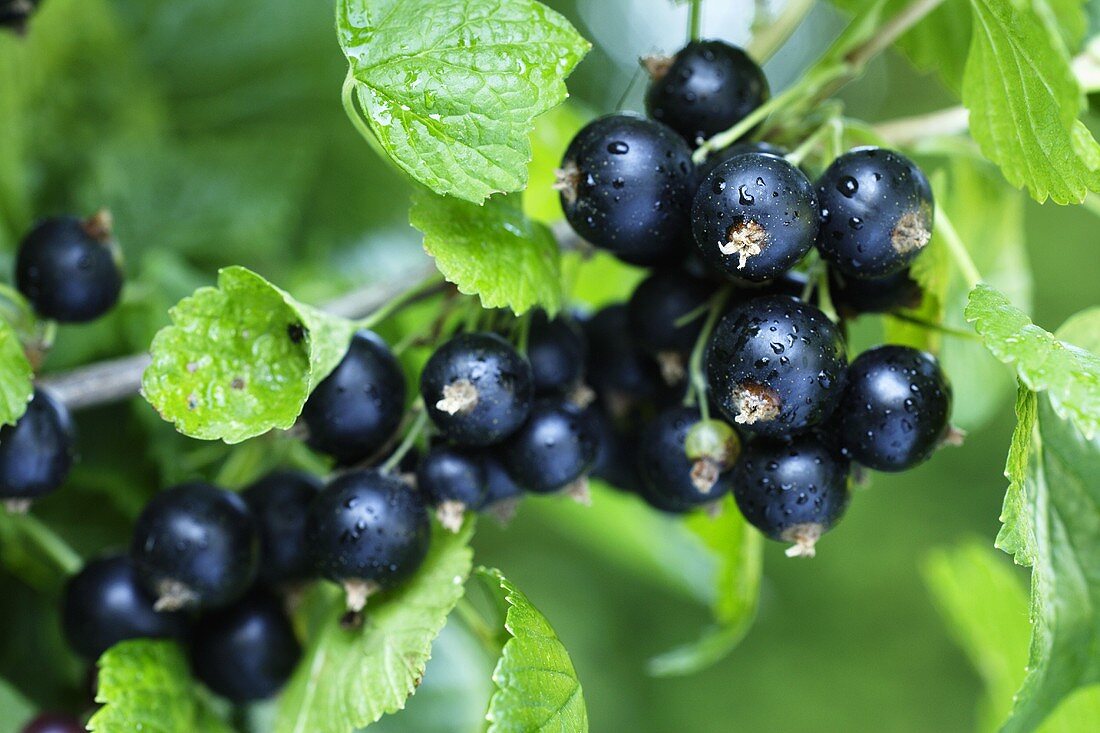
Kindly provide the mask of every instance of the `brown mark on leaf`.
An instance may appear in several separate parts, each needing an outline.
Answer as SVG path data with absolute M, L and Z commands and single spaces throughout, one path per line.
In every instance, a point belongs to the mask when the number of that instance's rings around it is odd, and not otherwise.
M 768 236 L 766 229 L 754 220 L 739 217 L 737 221 L 727 230 L 727 241 L 718 245 L 720 253 L 727 256 L 736 254 L 738 258 L 738 269 L 744 269 L 747 263 L 748 258 L 760 254 L 767 244 Z
M 232 389 L 237 390 L 243 390 L 245 386 L 245 382 L 243 378 L 237 377 L 232 380 L 231 385 Z
M 287 334 L 292 343 L 298 344 L 304 339 L 306 332 L 303 326 L 298 323 L 292 323 L 287 326 Z
M 187 406 L 189 410 L 194 410 L 198 407 L 199 401 L 198 395 L 195 393 L 190 393 L 187 398 Z

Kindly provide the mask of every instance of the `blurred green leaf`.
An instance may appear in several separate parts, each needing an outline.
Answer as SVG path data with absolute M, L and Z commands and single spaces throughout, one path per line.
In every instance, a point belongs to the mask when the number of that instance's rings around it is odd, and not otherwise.
M 489 722 L 487 733 L 536 733 L 555 731 L 583 733 L 588 730 L 588 719 L 581 685 L 567 651 L 546 619 L 515 586 L 496 569 L 479 568 L 478 575 L 487 584 L 494 588 L 499 600 L 507 605 L 503 627 L 511 637 L 504 644 L 492 679 L 497 687 L 490 700 L 486 718 Z
M 142 393 L 164 419 L 174 423 L 179 431 L 191 437 L 237 443 L 275 428 L 286 429 L 293 425 L 312 389 L 333 370 L 345 353 L 356 324 L 300 303 L 283 291 L 245 268 L 233 267 L 220 270 L 217 288 L 204 287 L 169 311 L 174 324 L 159 331 L 151 346 L 153 361 L 143 376 Z
M 4 714 L 0 718 L 0 733 L 19 733 L 23 726 L 34 714 L 34 709 L 29 701 L 25 699 L 22 695 L 5 681 L 0 678 L 0 709 Z
M 27 405 L 33 394 L 33 371 L 26 357 L 21 341 L 13 328 L 4 320 L 0 318 L 0 424 L 13 426 L 25 411 Z
M 478 296 L 484 309 L 507 307 L 518 315 L 537 305 L 553 316 L 562 306 L 560 259 L 557 242 L 547 227 L 525 217 L 515 197 L 495 197 L 481 206 L 420 191 L 414 195 L 409 217 L 410 223 L 424 234 L 424 248 L 435 260 L 439 271 L 463 293 Z
M 340 0 L 337 13 L 338 38 L 350 65 L 349 82 L 374 137 L 393 161 L 416 180 L 437 192 L 479 203 L 494 192 L 518 191 L 525 186 L 533 119 L 567 98 L 564 80 L 591 47 L 564 17 L 533 0 Z
M 123 642 L 109 649 L 99 660 L 96 701 L 103 705 L 89 720 L 89 730 L 99 733 L 132 733 L 137 730 L 146 733 L 232 733 L 233 729 L 218 718 L 200 696 L 196 685 L 192 680 L 185 655 L 174 641 L 133 640 Z
M 350 631 L 341 627 L 340 620 L 345 608 L 340 593 L 330 592 L 315 617 L 307 652 L 284 692 L 279 707 L 275 733 L 343 733 L 369 725 L 385 714 L 402 710 L 421 679 L 434 641 L 444 625 L 447 617 L 463 593 L 463 584 L 470 571 L 472 554 L 468 544 L 474 527 L 469 521 L 457 535 L 435 527 L 428 556 L 415 576 L 400 586 L 371 598 L 361 627 Z

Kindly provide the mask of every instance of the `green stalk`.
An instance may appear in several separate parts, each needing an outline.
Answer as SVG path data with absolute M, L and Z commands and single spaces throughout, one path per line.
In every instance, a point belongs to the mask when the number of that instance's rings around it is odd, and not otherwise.
M 717 292 L 711 300 L 707 318 L 693 347 L 689 362 L 689 371 L 690 387 L 684 401 L 686 407 L 697 403 L 702 420 L 710 420 L 709 404 L 706 398 L 707 387 L 705 377 L 703 373 L 703 360 L 706 348 L 714 328 L 732 292 L 732 286 L 727 285 Z
M 411 450 L 426 427 L 428 419 L 427 411 L 422 404 L 417 404 L 412 408 L 416 415 L 412 424 L 406 433 L 401 443 L 391 456 L 381 465 L 380 471 L 384 473 L 391 472 Z

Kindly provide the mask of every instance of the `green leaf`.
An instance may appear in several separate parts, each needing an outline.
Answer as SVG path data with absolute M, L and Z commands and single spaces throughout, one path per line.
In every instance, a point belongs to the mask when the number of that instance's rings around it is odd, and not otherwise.
M 143 395 L 165 419 L 173 423 L 182 434 L 195 438 L 237 443 L 275 428 L 286 429 L 293 425 L 309 393 L 335 367 L 345 353 L 356 324 L 294 301 L 291 296 L 245 268 L 231 267 L 219 271 L 218 288 L 204 287 L 178 303 L 170 312 L 173 324 L 162 329 L 154 338 L 151 349 L 153 359 L 143 378 Z
M 1026 186 L 1037 201 L 1045 201 L 1048 197 L 1059 203 L 1081 202 L 1088 190 L 1100 190 L 1100 146 L 1077 118 L 1084 102 L 1064 43 L 1049 27 L 1046 14 L 1038 12 L 1034 5 L 1008 0 L 970 0 L 975 19 L 970 52 L 963 79 L 962 98 L 970 113 L 970 131 L 985 155 L 999 165 L 1007 180 L 1015 186 Z
M 1020 380 L 1031 390 L 1047 392 L 1056 414 L 1071 420 L 1089 439 L 1100 429 L 1100 356 L 1065 342 L 1035 325 L 1000 292 L 984 284 L 972 290 L 965 313 L 967 320 L 973 322 L 989 350 L 1004 363 L 1014 365 Z
M 33 371 L 27 359 L 21 342 L 16 332 L 7 321 L 0 319 L 0 424 L 13 425 L 25 411 L 27 405 L 33 394 Z
M 24 698 L 20 693 L 5 681 L 0 678 L 0 709 L 4 714 L 0 718 L 0 733 L 19 733 L 24 725 L 34 715 L 34 709 L 29 701 Z
M 124 641 L 111 648 L 99 660 L 96 702 L 103 704 L 88 723 L 89 730 L 99 733 L 132 733 L 137 730 L 146 733 L 232 733 L 232 729 L 214 715 L 191 678 L 185 655 L 175 642 L 147 640 Z
M 524 187 L 531 150 L 528 137 L 535 117 L 563 101 L 567 95 L 564 80 L 591 47 L 563 17 L 533 0 L 341 0 L 336 14 L 339 41 L 350 65 L 349 81 L 371 132 L 392 160 L 417 181 L 437 192 L 479 203 L 495 192 L 517 191 Z
M 511 308 L 517 315 L 537 305 L 552 315 L 560 310 L 562 303 L 560 257 L 556 241 L 548 228 L 526 218 L 515 197 L 495 197 L 482 206 L 418 191 L 414 196 L 409 216 L 411 224 L 424 234 L 424 249 L 435 259 L 438 270 L 464 294 L 479 296 L 483 308 Z
M 486 718 L 490 722 L 486 733 L 534 733 L 544 731 L 566 731 L 580 733 L 588 730 L 588 720 L 581 685 L 567 651 L 546 619 L 515 586 L 496 569 L 479 568 L 478 574 L 486 583 L 496 587 L 500 599 L 507 605 L 504 626 L 511 637 L 504 643 L 499 661 L 493 674 L 493 680 L 497 687 L 490 700 Z
M 445 624 L 448 615 L 463 593 L 463 584 L 470 571 L 472 554 L 468 544 L 474 528 L 470 522 L 457 535 L 435 527 L 429 554 L 415 576 L 401 586 L 371 598 L 361 628 L 347 631 L 339 623 L 345 607 L 340 593 L 327 594 L 307 650 L 280 702 L 275 733 L 344 733 L 376 722 L 383 714 L 401 711 L 421 680 L 433 642 Z

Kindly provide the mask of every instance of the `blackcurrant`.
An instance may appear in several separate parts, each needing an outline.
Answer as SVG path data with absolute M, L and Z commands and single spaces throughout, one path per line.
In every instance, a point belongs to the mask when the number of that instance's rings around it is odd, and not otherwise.
M 843 392 L 846 361 L 845 347 L 839 330 L 818 308 L 787 296 L 774 295 L 755 298 L 734 307 L 716 326 L 707 356 L 707 379 L 711 398 L 728 419 L 750 433 L 775 436 L 801 431 L 821 423 L 833 414 Z
M 628 325 L 635 342 L 647 352 L 656 357 L 667 382 L 676 382 L 683 377 L 687 358 L 703 326 L 705 314 L 699 313 L 688 323 L 678 323 L 682 318 L 706 305 L 716 288 L 713 282 L 693 276 L 680 270 L 657 271 L 640 283 L 634 291 L 628 304 Z
M 485 475 L 486 487 L 485 495 L 481 504 L 474 508 L 478 511 L 499 509 L 519 499 L 523 493 L 523 489 L 515 480 L 507 470 L 501 458 L 497 455 L 495 450 L 481 452 L 482 471 Z
M 577 324 L 563 316 L 550 320 L 542 310 L 532 314 L 528 337 L 526 354 L 531 367 L 534 390 L 536 394 L 558 394 L 567 392 L 578 385 L 582 380 L 587 349 L 583 334 Z
M 13 505 L 23 504 L 54 491 L 65 481 L 72 467 L 75 455 L 75 431 L 68 410 L 44 389 L 36 389 L 24 413 L 13 426 L 9 425 L 0 428 L 0 500 Z
M 69 580 L 64 591 L 61 609 L 62 630 L 69 645 L 78 655 L 95 662 L 107 649 L 122 641 L 136 638 L 182 638 L 187 631 L 188 619 L 183 612 L 158 612 L 154 610 L 155 598 L 139 584 L 131 559 L 126 556 L 110 556 L 88 562 L 80 572 Z
M 532 378 L 530 365 L 507 341 L 494 333 L 460 334 L 440 346 L 430 358 L 421 373 L 420 390 L 431 420 L 446 438 L 459 445 L 484 446 L 498 443 L 521 427 L 530 410 L 532 395 Z
M 157 610 L 173 610 L 192 607 L 210 608 L 227 605 L 245 593 L 258 573 L 259 544 L 256 524 L 244 500 L 236 494 L 199 481 L 180 485 L 162 492 L 151 499 L 137 519 L 131 542 L 131 554 L 139 581 L 155 597 Z
M 661 378 L 657 362 L 639 348 L 632 338 L 630 333 L 628 312 L 625 304 L 615 304 L 604 308 L 582 323 L 589 346 L 586 379 L 593 389 L 606 401 L 612 413 L 619 414 L 623 406 L 633 400 L 651 398 L 658 393 Z
M 698 40 L 690 43 L 670 59 L 646 59 L 652 78 L 645 100 L 648 114 L 654 119 L 667 125 L 683 136 L 690 145 L 695 146 L 704 140 L 733 126 L 762 104 L 769 96 L 768 83 L 761 68 L 742 49 L 718 40 Z
M 483 505 L 487 490 L 487 477 L 484 464 L 479 455 L 470 450 L 447 445 L 438 445 L 431 448 L 421 460 L 416 473 L 417 487 L 436 509 L 437 518 L 444 527 L 456 533 L 461 527 L 465 512 Z
M 830 295 L 839 314 L 844 317 L 851 318 L 863 313 L 886 313 L 901 309 L 910 309 L 919 307 L 923 296 L 920 286 L 912 279 L 908 268 L 887 276 L 872 279 L 844 276 L 831 267 L 829 271 Z
M 196 677 L 214 692 L 237 704 L 270 698 L 285 684 L 301 657 L 301 647 L 280 598 L 265 590 L 256 589 L 232 605 L 203 615 L 196 624 L 189 651 L 191 666 Z
M 897 152 L 878 148 L 868 147 L 854 149 L 836 159 L 817 182 L 821 227 L 817 244 L 822 256 L 843 274 L 851 277 L 874 278 L 890 275 L 906 268 L 930 241 L 933 225 L 934 203 L 930 184 L 920 169 L 909 159 Z
M 788 151 L 776 145 L 762 141 L 757 142 L 739 142 L 712 153 L 701 163 L 697 167 L 697 178 L 701 181 L 720 164 L 733 157 L 748 153 L 764 153 L 784 158 Z
M 910 468 L 928 459 L 948 433 L 952 398 L 952 390 L 938 363 L 931 355 L 909 347 L 886 345 L 863 352 L 851 364 L 848 371 L 848 384 L 838 412 L 840 424 L 840 440 L 845 453 L 853 460 L 875 470 L 895 472 Z
M 769 538 L 794 544 L 786 553 L 790 556 L 813 556 L 816 541 L 841 518 L 848 504 L 849 494 L 847 483 L 849 463 L 816 434 L 809 433 L 789 440 L 756 439 L 746 447 L 733 473 L 733 491 L 737 504 L 745 518 Z
M 590 406 L 585 410 L 584 415 L 589 422 L 596 438 L 597 448 L 596 456 L 591 471 L 591 475 L 604 481 L 613 487 L 625 491 L 637 491 L 640 484 L 640 480 L 636 457 L 638 437 L 637 430 L 623 429 L 616 425 L 602 405 L 598 403 Z M 637 427 L 628 421 L 628 425 L 632 428 Z
M 703 422 L 698 408 L 678 406 L 662 412 L 642 430 L 638 451 L 640 476 L 644 489 L 641 495 L 665 511 L 685 512 L 719 499 L 731 489 L 729 470 L 740 452 L 740 443 L 735 433 L 726 425 L 717 421 Z M 699 440 L 699 433 L 706 433 L 711 440 Z
M 405 410 L 406 381 L 399 363 L 386 343 L 375 333 L 364 330 L 355 334 L 344 357 L 334 371 L 315 388 L 303 408 L 302 417 L 308 429 L 310 446 L 333 457 L 343 464 L 351 464 L 367 458 L 384 447 L 397 430 Z
M 690 148 L 674 131 L 661 124 L 633 116 L 619 114 L 597 119 L 579 131 L 566 150 L 557 185 L 566 218 L 578 235 L 595 245 L 609 250 L 622 260 L 640 265 L 652 265 L 681 259 L 686 252 L 682 235 L 688 225 L 695 180 Z
M 367 595 L 376 589 L 394 586 L 412 575 L 420 566 L 426 555 L 430 540 L 430 519 L 422 495 L 394 476 L 371 470 L 360 470 L 346 473 L 332 480 L 321 492 L 311 506 L 307 524 L 307 538 L 316 568 L 324 577 L 344 585 L 350 611 L 360 611 L 365 604 Z
M 86 220 L 70 217 L 56 217 L 40 222 L 21 241 L 16 259 L 15 276 L 17 287 L 41 316 L 63 322 L 86 322 L 96 319 L 111 309 L 118 301 L 122 286 L 119 251 L 110 231 L 110 217 L 105 211 Z
M 565 488 L 583 477 L 593 464 L 597 451 L 596 436 L 589 421 L 584 418 L 580 407 L 561 399 L 542 399 L 535 403 L 527 423 L 504 444 L 504 461 L 509 472 L 521 486 L 534 493 L 549 493 Z
M 241 494 L 251 511 L 256 523 L 260 544 L 259 580 L 267 585 L 276 586 L 299 583 L 313 576 L 313 565 L 305 537 L 307 515 L 310 504 L 320 491 L 321 481 L 312 475 L 297 471 L 280 470 L 268 474 L 252 484 Z
M 21 729 L 21 733 L 86 733 L 86 727 L 75 718 L 68 715 L 56 713 L 43 713 L 31 720 Z
M 812 184 L 800 170 L 781 157 L 761 153 L 749 153 L 731 158 L 718 165 L 700 184 L 692 208 L 692 226 L 696 244 L 703 260 L 714 270 L 734 279 L 758 282 L 775 278 L 789 269 L 805 255 L 813 245 L 818 232 L 817 199 Z

